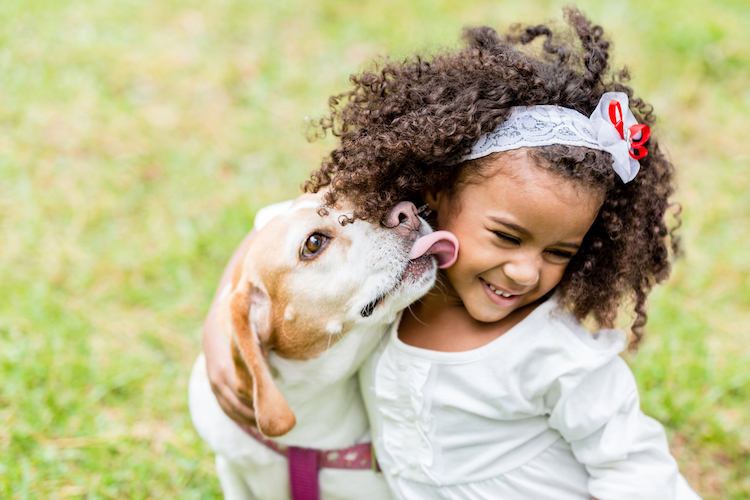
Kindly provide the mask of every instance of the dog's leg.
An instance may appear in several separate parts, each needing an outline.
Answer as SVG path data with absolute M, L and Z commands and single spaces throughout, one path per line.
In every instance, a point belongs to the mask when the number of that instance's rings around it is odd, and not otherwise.
M 215 463 L 217 475 L 221 485 L 225 500 L 255 500 L 255 497 L 240 472 L 236 470 L 232 463 L 221 455 L 217 454 Z

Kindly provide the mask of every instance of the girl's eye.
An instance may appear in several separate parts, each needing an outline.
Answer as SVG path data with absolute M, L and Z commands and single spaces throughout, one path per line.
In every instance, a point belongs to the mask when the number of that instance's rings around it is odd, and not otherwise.
M 506 242 L 514 244 L 519 244 L 521 241 L 517 238 L 511 236 L 504 233 L 499 232 L 495 232 L 495 235 L 500 239 Z
M 314 256 L 320 252 L 328 238 L 328 237 L 319 233 L 314 233 L 307 239 L 302 249 L 301 256 L 305 258 L 309 258 Z
M 546 252 L 554 262 L 566 263 L 571 260 L 574 255 L 572 253 L 560 250 L 549 250 Z

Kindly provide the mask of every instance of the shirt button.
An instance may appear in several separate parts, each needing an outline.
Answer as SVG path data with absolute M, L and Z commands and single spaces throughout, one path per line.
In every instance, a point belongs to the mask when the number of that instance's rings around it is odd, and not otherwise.
M 405 418 L 409 420 L 413 420 L 415 418 L 415 414 L 414 411 L 410 410 L 406 410 L 404 413 Z
M 390 474 L 393 475 L 397 475 L 399 471 L 397 467 L 392 467 L 390 470 Z
M 399 370 L 404 371 L 406 370 L 408 366 L 407 365 L 404 361 L 399 361 L 397 364 Z
M 418 462 L 417 461 L 415 458 L 410 458 L 408 461 L 408 465 L 411 467 L 416 467 Z

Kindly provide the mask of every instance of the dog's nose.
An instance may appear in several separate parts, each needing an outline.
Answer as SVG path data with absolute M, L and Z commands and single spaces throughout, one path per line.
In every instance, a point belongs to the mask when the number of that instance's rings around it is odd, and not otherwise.
M 418 230 L 421 224 L 416 206 L 412 203 L 407 201 L 397 203 L 387 215 L 385 223 L 386 227 L 393 228 L 402 225 L 406 226 L 411 230 Z

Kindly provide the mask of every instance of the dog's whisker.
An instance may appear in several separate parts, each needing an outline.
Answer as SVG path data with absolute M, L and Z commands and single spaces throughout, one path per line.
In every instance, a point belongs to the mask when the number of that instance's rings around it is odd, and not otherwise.
M 447 288 L 440 275 L 438 275 L 433 288 L 435 289 L 444 295 L 448 294 L 447 293 Z M 431 293 L 431 290 L 430 292 L 427 293 Z
M 410 304 L 407 308 L 409 312 L 415 320 L 424 326 L 427 326 L 427 324 L 422 321 L 418 318 L 414 312 L 411 307 L 411 305 Z
M 329 332 L 328 339 L 328 344 L 326 348 L 324 358 L 324 362 L 327 361 L 327 358 L 329 351 L 330 353 L 331 341 L 333 334 Z
M 282 319 L 281 326 L 281 332 L 282 336 L 289 340 L 291 340 L 291 337 L 287 335 L 285 331 L 285 327 L 286 319 Z

